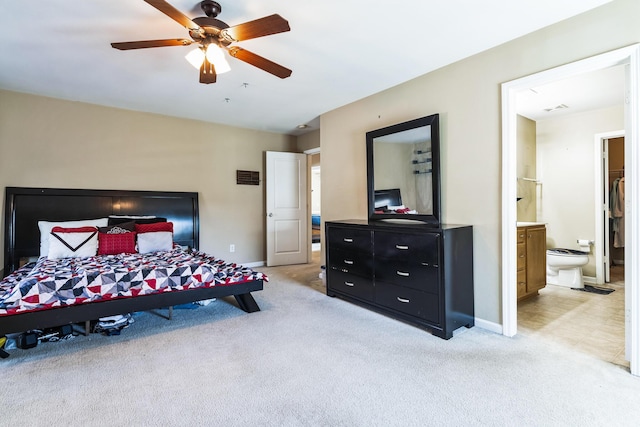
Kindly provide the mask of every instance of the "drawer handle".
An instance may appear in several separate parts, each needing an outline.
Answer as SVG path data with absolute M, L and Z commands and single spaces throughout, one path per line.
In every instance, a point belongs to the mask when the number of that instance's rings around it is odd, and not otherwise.
M 429 266 L 430 264 L 426 262 L 422 262 L 421 265 L 425 266 Z
M 410 301 L 409 299 L 401 298 L 402 297 L 397 297 L 397 300 L 402 303 L 409 303 Z
M 395 245 L 396 249 L 403 250 L 408 250 L 409 248 L 408 246 L 404 245 Z
M 344 263 L 348 265 L 353 265 L 354 263 L 354 261 L 350 260 L 343 260 Z
M 354 283 L 350 282 L 344 282 L 345 285 L 350 287 L 354 287 L 355 286 Z
M 343 241 L 349 243 L 353 243 L 353 239 L 351 238 L 343 238 Z
M 406 272 L 398 271 L 396 271 L 397 275 L 405 277 L 409 277 L 410 273 Z
M 525 257 L 524 254 L 522 254 L 518 256 L 520 257 L 518 258 L 524 258 Z

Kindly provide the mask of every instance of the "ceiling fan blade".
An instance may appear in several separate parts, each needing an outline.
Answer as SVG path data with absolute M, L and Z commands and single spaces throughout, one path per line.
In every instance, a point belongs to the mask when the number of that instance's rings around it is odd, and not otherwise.
M 222 32 L 230 37 L 235 41 L 241 41 L 269 35 L 290 31 L 289 22 L 277 14 L 275 14 L 234 26 L 223 30 Z
M 126 50 L 146 48 L 162 47 L 171 46 L 185 46 L 190 45 L 193 41 L 186 39 L 165 39 L 163 40 L 155 40 L 141 41 L 123 42 L 111 43 L 111 47 L 121 50 Z
M 293 71 L 286 68 L 265 58 L 237 46 L 233 46 L 228 49 L 230 55 L 238 59 L 263 70 L 276 76 L 283 79 L 289 77 Z
M 202 28 L 194 22 L 189 18 L 170 4 L 163 0 L 144 0 L 145 2 L 154 7 L 180 24 L 186 28 L 190 30 L 198 31 Z
M 208 61 L 206 57 L 205 57 L 203 62 L 200 68 L 200 77 L 199 82 L 205 84 L 210 84 L 216 82 L 216 74 L 214 65 Z

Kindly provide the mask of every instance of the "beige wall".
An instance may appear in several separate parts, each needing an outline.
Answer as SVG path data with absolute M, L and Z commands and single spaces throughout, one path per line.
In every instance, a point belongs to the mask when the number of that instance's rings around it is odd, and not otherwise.
M 517 157 L 516 174 L 518 178 L 517 185 L 517 197 L 521 198 L 517 203 L 517 221 L 522 221 L 529 222 L 536 221 L 538 185 L 534 182 L 521 178 L 536 179 L 536 122 L 522 116 L 517 116 Z
M 578 249 L 577 239 L 596 240 L 596 218 L 595 193 L 598 185 L 604 185 L 595 181 L 596 150 L 594 136 L 600 133 L 611 132 L 624 129 L 624 107 L 614 107 L 537 121 L 537 139 L 538 177 L 542 182 L 539 191 L 540 206 L 537 220 L 547 223 L 547 248 L 555 247 Z M 589 264 L 582 268 L 585 276 L 596 276 L 595 247 L 592 246 Z
M 320 148 L 320 133 L 319 129 L 314 131 L 306 133 L 297 137 L 296 145 L 298 152 L 303 152 L 310 149 Z
M 606 5 L 425 75 L 321 116 L 322 178 L 322 220 L 335 220 L 349 218 L 367 218 L 365 132 L 432 113 L 440 113 L 442 157 L 442 208 L 444 222 L 474 225 L 475 312 L 478 319 L 501 324 L 501 126 L 500 84 L 511 80 L 635 43 L 640 42 L 640 26 L 636 24 L 640 11 L 640 3 L 636 0 L 616 0 Z
M 236 170 L 255 170 L 264 179 L 264 151 L 295 151 L 295 138 L 290 136 L 238 128 L 196 121 L 104 107 L 4 91 L 0 91 L 0 188 L 8 186 L 182 191 L 199 192 L 200 214 L 200 249 L 231 261 L 248 263 L 265 261 L 264 186 L 236 185 Z M 235 244 L 236 253 L 229 253 L 230 243 Z

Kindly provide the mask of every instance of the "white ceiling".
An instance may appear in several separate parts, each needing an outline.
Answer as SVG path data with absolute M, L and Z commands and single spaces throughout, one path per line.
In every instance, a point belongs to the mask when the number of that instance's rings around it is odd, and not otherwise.
M 183 58 L 193 47 L 168 47 L 127 51 L 111 49 L 110 42 L 189 37 L 183 27 L 142 0 L 60 0 L 30 1 L 0 0 L 0 88 L 46 96 L 295 135 L 301 133 L 295 126 L 306 123 L 316 127 L 319 115 L 469 56 L 603 4 L 612 0 L 400 0 L 396 1 L 330 0 L 218 0 L 223 9 L 218 18 L 232 26 L 275 13 L 290 21 L 290 32 L 242 42 L 238 45 L 293 70 L 292 76 L 283 80 L 233 58 L 228 59 L 233 70 L 219 76 L 217 83 L 209 85 L 198 84 L 198 72 Z M 172 5 L 190 17 L 202 16 L 198 0 L 168 0 Z
M 583 74 L 572 78 L 559 80 L 542 86 L 530 88 L 517 94 L 517 113 L 535 121 L 593 110 L 624 105 L 625 91 L 625 83 L 624 66 L 617 66 Z

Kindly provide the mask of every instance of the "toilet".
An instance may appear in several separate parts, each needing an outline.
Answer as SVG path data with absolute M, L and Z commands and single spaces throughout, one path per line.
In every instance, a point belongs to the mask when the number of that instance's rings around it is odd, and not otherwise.
M 580 250 L 561 248 L 548 249 L 546 252 L 547 272 L 547 284 L 549 284 L 581 289 L 584 288 L 584 284 L 582 272 L 582 267 L 588 263 L 590 250 L 591 241 L 587 241 L 579 240 L 580 246 Z

